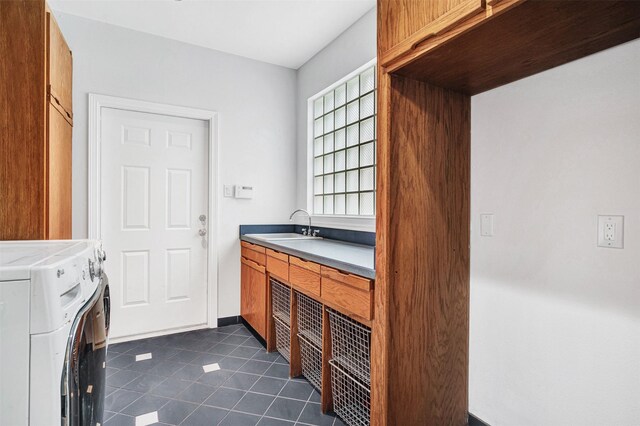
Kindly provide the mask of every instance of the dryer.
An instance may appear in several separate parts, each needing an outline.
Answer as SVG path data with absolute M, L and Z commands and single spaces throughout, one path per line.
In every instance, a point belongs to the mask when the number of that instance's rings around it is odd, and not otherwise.
M 104 254 L 98 241 L 36 241 L 0 242 L 0 425 L 85 425 L 102 423 L 105 390 L 106 354 L 109 320 L 109 297 L 108 280 L 103 271 Z

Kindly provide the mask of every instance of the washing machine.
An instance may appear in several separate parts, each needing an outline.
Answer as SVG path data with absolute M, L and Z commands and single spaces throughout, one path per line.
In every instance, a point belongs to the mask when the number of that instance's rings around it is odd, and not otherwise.
M 36 241 L 0 242 L 0 426 L 94 425 L 102 423 L 105 389 L 106 356 L 110 307 L 108 281 L 103 266 L 106 257 L 98 241 L 75 240 L 71 241 Z

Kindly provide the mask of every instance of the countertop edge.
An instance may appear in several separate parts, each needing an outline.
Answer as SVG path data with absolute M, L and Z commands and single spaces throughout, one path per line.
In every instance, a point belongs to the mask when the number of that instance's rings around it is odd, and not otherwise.
M 316 255 L 312 253 L 307 252 L 279 245 L 274 242 L 269 242 L 242 235 L 240 240 L 248 242 L 284 253 L 298 257 L 331 267 L 370 279 L 375 280 L 375 270 L 334 259 Z M 334 241 L 339 243 L 341 241 Z

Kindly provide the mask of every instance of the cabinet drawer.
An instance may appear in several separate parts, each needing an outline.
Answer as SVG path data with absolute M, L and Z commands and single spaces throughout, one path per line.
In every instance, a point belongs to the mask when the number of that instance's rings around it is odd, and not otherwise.
M 313 295 L 320 297 L 320 285 L 321 279 L 319 274 L 299 266 L 291 262 L 289 266 L 289 281 L 293 287 L 297 287 Z M 293 256 L 291 259 L 295 259 Z
M 270 274 L 287 282 L 289 281 L 289 265 L 288 261 L 284 261 L 279 258 L 272 257 L 269 253 L 266 258 L 266 262 L 267 270 Z M 267 250 L 268 253 L 271 250 Z
M 260 253 L 256 251 L 249 249 L 245 247 L 241 247 L 241 254 L 243 258 L 249 259 L 263 266 L 266 265 L 266 256 L 264 253 Z
M 322 298 L 329 304 L 368 320 L 373 319 L 373 281 L 348 274 L 344 274 L 338 271 L 328 268 L 322 267 Z
M 289 255 L 270 249 L 267 248 L 266 251 L 267 256 L 269 256 L 288 263 L 289 261 Z
M 299 267 L 300 268 L 313 272 L 317 274 L 320 274 L 321 270 L 320 265 L 316 263 L 309 261 L 308 261 L 292 256 L 291 255 L 289 261 L 291 265 L 295 265 Z
M 241 241 L 241 246 L 244 248 L 258 252 L 263 254 L 266 252 L 266 248 L 255 244 L 244 241 Z

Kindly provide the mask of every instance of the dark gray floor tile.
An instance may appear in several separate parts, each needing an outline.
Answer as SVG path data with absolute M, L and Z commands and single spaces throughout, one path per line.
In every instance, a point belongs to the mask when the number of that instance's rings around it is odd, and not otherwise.
M 258 380 L 250 390 L 254 392 L 263 393 L 273 395 L 277 395 L 285 385 L 287 382 L 287 380 L 269 377 L 260 377 Z
M 120 409 L 120 413 L 133 416 L 137 416 L 158 410 L 167 403 L 169 399 L 153 395 L 144 395 L 138 399 L 130 405 L 121 410 Z
M 320 403 L 321 401 L 321 397 L 320 393 L 316 390 L 314 389 L 309 399 L 310 402 Z
M 110 395 L 105 398 L 105 409 L 109 411 L 119 412 L 126 407 L 143 395 L 137 392 L 130 391 L 123 389 L 119 389 Z
M 169 377 L 159 384 L 150 390 L 152 391 L 148 392 L 155 395 L 171 398 L 174 398 L 188 387 L 193 384 L 193 382 L 179 379 L 174 377 Z
M 177 396 L 177 399 L 200 404 L 202 403 L 214 393 L 218 389 L 215 387 L 206 385 L 198 383 L 193 383 Z
M 252 336 L 252 333 L 247 329 L 243 327 L 238 329 L 233 333 L 234 335 L 247 336 L 247 337 Z
M 259 378 L 259 376 L 251 374 L 243 373 L 236 373 L 224 383 L 226 387 L 244 390 L 249 390 L 255 383 Z
M 297 421 L 300 422 L 320 426 L 329 426 L 333 425 L 335 417 L 333 416 L 321 413 L 320 404 L 311 403 L 307 403 L 304 408 Z
M 120 371 L 120 369 L 108 366 L 106 368 L 106 372 L 105 374 L 107 378 L 111 376 L 119 371 Z
M 231 356 L 250 359 L 251 358 L 257 353 L 259 352 L 259 349 L 255 348 L 248 347 L 242 346 L 240 346 L 230 353 Z
M 181 350 L 169 359 L 172 361 L 183 363 L 188 363 L 192 361 L 197 357 L 201 355 L 200 353 L 193 351 L 185 350 Z
M 227 388 L 221 387 L 202 404 L 223 408 L 230 409 L 234 407 L 246 393 L 245 391 Z
M 159 422 L 175 425 L 179 424 L 199 406 L 196 404 L 182 401 L 172 400 L 158 410 L 158 418 Z
M 108 350 L 115 352 L 122 353 L 128 352 L 129 351 L 139 346 L 141 341 L 137 340 L 126 342 L 114 344 L 109 345 Z
M 259 421 L 258 426 L 289 426 L 294 425 L 294 422 L 290 422 L 285 420 L 265 417 L 264 417 Z
M 117 368 L 120 369 L 128 367 L 135 362 L 135 357 L 134 355 L 126 354 L 122 354 L 114 358 L 107 364 L 111 367 Z
M 154 367 L 161 362 L 153 358 L 148 360 L 136 361 L 126 367 L 129 370 L 136 371 L 142 373 L 147 373 Z
M 288 420 L 295 421 L 298 417 L 302 411 L 306 403 L 302 401 L 277 397 L 264 415 L 271 417 Z
M 188 364 L 183 367 L 174 373 L 172 376 L 173 377 L 186 380 L 195 381 L 203 375 L 204 373 L 202 366 Z
M 260 416 L 256 416 L 244 413 L 230 412 L 223 420 L 219 425 L 223 426 L 255 426 L 260 419 Z
M 109 386 L 116 387 L 120 388 L 134 380 L 135 380 L 141 376 L 141 373 L 136 372 L 128 370 L 120 370 L 107 378 L 107 383 Z
M 311 395 L 313 388 L 308 382 L 294 381 L 289 381 L 284 387 L 280 393 L 279 396 L 296 399 L 307 401 Z
M 216 425 L 227 415 L 228 411 L 219 408 L 201 405 L 183 421 L 182 426 L 207 426 Z
M 135 426 L 135 417 L 128 416 L 118 413 L 112 417 L 103 424 L 106 426 Z
M 287 379 L 289 378 L 289 365 L 279 364 L 274 364 L 263 374 L 266 376 Z
M 278 352 L 274 352 L 268 353 L 265 349 L 261 349 L 251 358 L 254 360 L 273 362 L 277 360 L 280 356 Z
M 202 366 L 218 362 L 225 357 L 222 355 L 210 353 L 201 353 L 200 355 L 190 362 L 190 364 L 195 365 Z
M 144 374 L 132 381 L 122 387 L 126 389 L 143 393 L 146 393 L 166 379 L 165 377 L 145 374 Z
M 212 386 L 221 386 L 227 382 L 234 373 L 229 371 L 223 370 L 211 371 L 213 372 L 204 373 L 197 381 L 200 383 L 206 384 Z
M 185 366 L 186 364 L 170 360 L 163 360 L 147 372 L 150 374 L 158 375 L 168 377 L 173 375 L 179 370 Z
M 232 335 L 230 335 L 222 341 L 222 343 L 239 346 L 247 340 L 248 340 L 248 337 L 244 336 Z
M 118 413 L 113 412 L 105 410 L 103 416 L 103 422 L 105 422 L 111 418 Z
M 154 350 L 150 351 L 155 359 L 162 360 L 166 360 L 171 358 L 181 351 L 181 349 L 173 347 L 160 347 L 156 346 Z
M 242 367 L 247 361 L 247 359 L 228 356 L 218 362 L 220 368 L 231 371 L 236 371 Z
M 275 361 L 275 363 L 281 364 L 285 364 L 287 365 L 290 363 L 287 360 L 280 355 L 279 355 Z
M 209 349 L 208 348 L 208 352 L 209 352 L 221 355 L 228 355 L 232 352 L 238 347 L 234 345 L 223 344 L 225 343 L 220 343 Z
M 211 345 L 209 342 L 201 340 L 202 339 L 191 339 L 193 340 L 188 340 L 182 343 L 181 346 L 184 349 L 202 352 L 207 350 Z
M 249 360 L 237 370 L 243 372 L 262 375 L 268 370 L 272 363 L 266 362 L 253 360 Z
M 334 426 L 346 426 L 346 424 L 338 417 L 336 417 L 334 422 Z
M 105 388 L 105 396 L 107 396 L 118 390 L 118 388 L 116 387 L 111 387 L 113 386 L 106 385 Z
M 241 346 L 251 347 L 259 349 L 264 349 L 264 346 L 256 339 L 252 337 L 251 337 L 241 344 Z
M 269 407 L 276 397 L 267 395 L 257 393 L 247 392 L 234 408 L 232 410 L 248 413 L 259 415 L 263 415 Z

